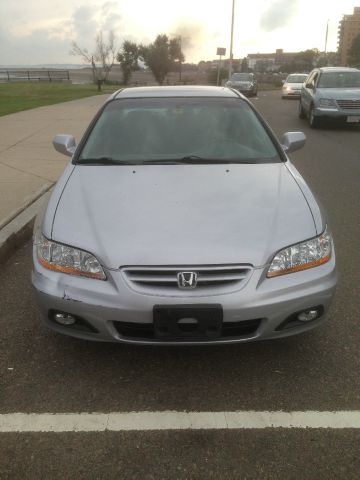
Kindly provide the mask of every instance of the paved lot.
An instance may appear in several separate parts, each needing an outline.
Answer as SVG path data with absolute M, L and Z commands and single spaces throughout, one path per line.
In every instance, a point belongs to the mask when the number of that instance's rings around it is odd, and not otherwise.
M 328 210 L 337 250 L 340 284 L 327 324 L 316 331 L 285 340 L 226 347 L 172 348 L 134 347 L 83 342 L 48 332 L 40 323 L 30 287 L 30 245 L 24 246 L 0 271 L 1 326 L 0 349 L 0 413 L 27 412 L 35 413 L 161 411 L 165 410 L 218 412 L 240 410 L 278 411 L 313 410 L 325 411 L 360 410 L 360 357 L 359 353 L 360 321 L 358 242 L 360 235 L 359 209 L 360 147 L 360 129 L 334 127 L 314 132 L 296 116 L 297 102 L 280 100 L 279 93 L 262 93 L 256 104 L 279 135 L 285 131 L 304 130 L 308 137 L 307 147 L 293 155 L 294 162 Z M 0 478 L 231 478 L 254 479 L 358 479 L 360 468 L 360 430 L 300 429 L 265 429 L 261 430 L 226 430 L 140 432 L 44 433 L 0 433 Z

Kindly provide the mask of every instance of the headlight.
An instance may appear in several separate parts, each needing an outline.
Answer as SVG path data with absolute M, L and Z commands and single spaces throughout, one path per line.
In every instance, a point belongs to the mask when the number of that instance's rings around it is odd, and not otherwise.
M 300 271 L 318 266 L 329 261 L 331 257 L 332 245 L 332 238 L 330 233 L 326 229 L 323 233 L 317 237 L 288 247 L 278 252 L 274 257 L 268 270 L 267 275 L 268 278 Z
M 46 239 L 43 235 L 39 235 L 39 238 L 35 240 L 35 244 L 38 261 L 44 267 L 48 269 L 68 274 L 87 277 L 102 280 L 106 280 L 106 276 L 98 260 L 91 254 L 85 251 L 71 247 Z
M 319 106 L 323 108 L 336 108 L 336 104 L 335 100 L 331 99 L 324 98 L 320 98 L 319 102 Z

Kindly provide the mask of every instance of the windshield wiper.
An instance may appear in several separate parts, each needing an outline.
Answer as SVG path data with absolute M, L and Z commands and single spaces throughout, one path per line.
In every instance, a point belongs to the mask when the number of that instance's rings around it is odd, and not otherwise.
M 207 163 L 208 164 L 229 164 L 250 163 L 254 163 L 254 161 L 252 160 L 241 160 L 223 159 L 205 158 L 195 155 L 189 155 L 176 160 L 176 163 L 197 164 Z
M 234 160 L 209 158 L 205 158 L 195 155 L 189 155 L 181 158 L 168 159 L 160 160 L 153 160 L 133 161 L 131 162 L 123 160 L 117 160 L 110 157 L 90 158 L 86 158 L 78 159 L 75 164 L 86 165 L 129 165 L 133 166 L 140 165 L 166 165 L 189 164 L 240 164 L 257 163 L 253 160 Z
M 117 160 L 110 157 L 102 157 L 98 158 L 86 158 L 78 159 L 75 164 L 90 165 L 134 165 L 134 163 L 132 162 Z

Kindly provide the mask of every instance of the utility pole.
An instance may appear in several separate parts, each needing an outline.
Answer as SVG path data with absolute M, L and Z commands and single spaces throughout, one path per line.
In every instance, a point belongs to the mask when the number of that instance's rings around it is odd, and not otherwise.
M 327 46 L 328 36 L 329 20 L 327 20 L 326 32 L 325 39 L 325 49 L 324 51 L 326 56 L 327 50 Z
M 229 81 L 230 79 L 232 74 L 232 70 L 233 50 L 233 38 L 234 22 L 235 4 L 235 0 L 232 0 L 232 10 L 231 29 L 230 49 L 229 69 Z
M 326 67 L 328 63 L 327 60 L 327 46 L 328 36 L 329 20 L 327 20 L 326 30 L 325 39 L 325 46 L 324 53 L 325 65 Z
M 181 84 L 182 80 L 182 62 L 181 58 L 182 54 L 182 38 L 180 34 L 179 36 L 179 43 L 180 51 L 179 68 L 179 81 Z

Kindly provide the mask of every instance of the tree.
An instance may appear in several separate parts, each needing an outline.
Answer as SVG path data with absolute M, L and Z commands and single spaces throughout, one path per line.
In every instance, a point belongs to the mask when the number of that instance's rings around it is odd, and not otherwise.
M 178 66 L 177 70 L 179 71 L 179 79 L 181 82 L 182 64 L 185 60 L 185 58 L 182 52 L 181 37 L 182 36 L 178 36 L 178 37 L 171 39 L 169 43 L 169 50 L 170 58 L 171 56 L 173 62 L 177 61 L 177 64 L 174 64 L 174 67 Z
M 104 38 L 103 33 L 101 30 L 96 36 L 95 45 L 95 50 L 91 53 L 85 48 L 80 47 L 76 42 L 72 42 L 72 48 L 70 53 L 73 55 L 82 57 L 83 61 L 91 64 L 94 83 L 97 83 L 99 91 L 101 90 L 102 83 L 106 81 L 114 64 L 116 56 L 115 37 L 114 33 L 111 31 L 109 32 L 107 42 Z
M 349 54 L 348 59 L 349 66 L 356 67 L 360 68 L 360 34 L 358 34 L 353 40 L 351 46 L 349 50 Z
M 139 48 L 137 44 L 133 42 L 128 41 L 124 41 L 122 45 L 122 49 L 117 55 L 117 60 L 120 64 L 122 70 L 123 76 L 123 84 L 127 85 L 131 77 L 133 71 L 138 70 L 138 66 Z
M 298 66 L 296 67 L 303 70 L 312 70 L 316 62 L 316 60 L 320 52 L 316 49 L 307 49 L 309 50 L 302 51 L 297 54 L 295 60 L 294 64 Z
M 248 62 L 246 57 L 244 57 L 241 63 L 240 72 L 245 72 L 245 73 L 249 71 Z
M 140 45 L 139 51 L 145 62 L 152 72 L 157 82 L 161 85 L 163 85 L 166 75 L 174 69 L 175 63 L 177 61 L 181 62 L 185 60 L 185 58 L 181 51 L 181 45 L 178 39 L 173 39 L 169 41 L 168 35 L 161 34 L 156 37 L 155 41 L 147 46 Z

